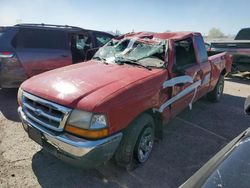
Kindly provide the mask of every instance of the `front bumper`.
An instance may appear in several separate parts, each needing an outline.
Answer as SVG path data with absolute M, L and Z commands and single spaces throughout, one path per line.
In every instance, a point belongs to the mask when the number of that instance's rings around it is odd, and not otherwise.
M 122 133 L 115 134 L 109 137 L 97 140 L 88 140 L 81 138 L 75 136 L 64 132 L 58 133 L 53 132 L 46 128 L 36 125 L 28 120 L 21 107 L 18 108 L 18 113 L 22 122 L 24 128 L 26 132 L 29 132 L 29 129 L 34 129 L 41 134 L 41 142 L 39 144 L 46 150 L 58 158 L 74 165 L 83 167 L 88 168 L 92 168 L 97 166 L 110 159 L 113 155 L 120 142 L 122 137 Z

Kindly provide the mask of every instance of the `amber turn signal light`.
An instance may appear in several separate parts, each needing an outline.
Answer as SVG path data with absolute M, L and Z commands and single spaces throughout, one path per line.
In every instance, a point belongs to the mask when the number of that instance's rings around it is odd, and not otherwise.
M 86 138 L 95 139 L 102 138 L 108 136 L 108 130 L 107 128 L 96 130 L 89 130 L 76 127 L 75 127 L 71 125 L 66 125 L 65 127 L 65 131 L 66 131 L 73 134 Z

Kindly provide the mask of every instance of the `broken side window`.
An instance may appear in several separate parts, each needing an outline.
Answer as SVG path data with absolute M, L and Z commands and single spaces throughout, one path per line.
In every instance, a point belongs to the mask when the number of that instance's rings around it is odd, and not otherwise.
M 196 58 L 194 49 L 193 42 L 191 37 L 188 38 L 183 40 L 177 41 L 175 43 L 175 53 L 174 68 L 180 69 L 184 69 L 194 65 L 196 64 Z

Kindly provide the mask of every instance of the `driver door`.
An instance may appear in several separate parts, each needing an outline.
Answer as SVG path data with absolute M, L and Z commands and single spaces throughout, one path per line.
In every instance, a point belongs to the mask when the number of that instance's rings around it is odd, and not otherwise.
M 194 47 L 193 39 L 191 37 L 174 42 L 174 48 L 175 52 L 173 69 L 171 75 L 171 80 L 168 81 L 171 83 L 170 87 L 172 87 L 171 98 L 172 102 L 171 107 L 171 115 L 174 117 L 189 105 L 192 109 L 192 104 L 198 97 L 199 89 L 201 82 L 201 69 L 196 57 Z

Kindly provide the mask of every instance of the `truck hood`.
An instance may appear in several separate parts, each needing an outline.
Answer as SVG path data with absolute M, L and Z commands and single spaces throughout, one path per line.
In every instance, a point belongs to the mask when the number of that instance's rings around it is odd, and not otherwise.
M 139 67 L 128 65 L 105 64 L 94 61 L 90 61 L 88 62 L 82 63 L 50 71 L 31 78 L 23 83 L 21 87 L 24 91 L 28 92 L 37 96 L 57 103 L 68 107 L 75 108 L 85 108 L 85 110 L 92 110 L 95 104 L 88 104 L 84 107 L 79 107 L 78 102 L 83 98 L 87 101 L 94 103 L 99 102 L 103 100 L 107 97 L 124 88 L 144 78 L 149 77 L 159 72 L 162 72 L 162 69 L 155 69 L 149 70 Z

